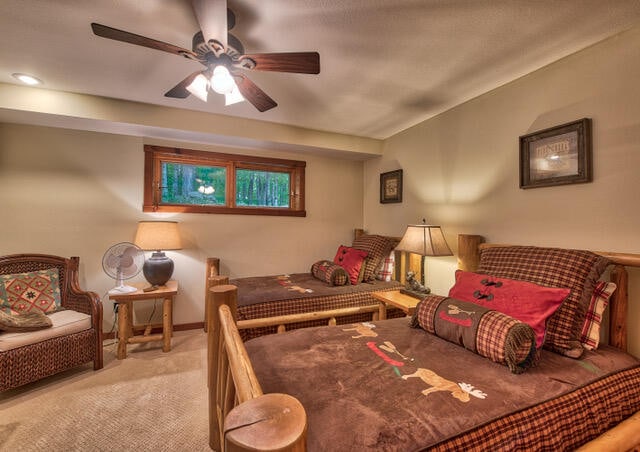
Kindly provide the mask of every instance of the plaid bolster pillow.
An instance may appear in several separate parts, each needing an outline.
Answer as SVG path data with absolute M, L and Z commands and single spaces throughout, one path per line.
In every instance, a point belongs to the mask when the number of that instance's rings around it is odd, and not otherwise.
M 508 366 L 511 372 L 518 374 L 535 365 L 539 357 L 539 353 L 536 347 L 536 338 L 534 330 L 529 325 L 500 312 L 496 311 L 471 303 L 451 298 L 433 295 L 429 295 L 417 306 L 410 325 L 415 328 L 419 327 L 430 333 L 453 343 L 462 345 L 467 349 L 500 364 L 504 364 Z
M 322 260 L 313 264 L 311 268 L 311 273 L 315 278 L 327 283 L 332 286 L 339 286 L 346 285 L 349 281 L 349 277 L 343 267 L 328 260 Z

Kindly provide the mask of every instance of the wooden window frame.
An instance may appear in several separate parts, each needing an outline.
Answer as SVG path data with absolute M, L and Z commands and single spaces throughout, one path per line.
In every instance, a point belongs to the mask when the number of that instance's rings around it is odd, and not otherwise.
M 143 212 L 167 212 L 229 214 L 287 216 L 305 217 L 305 173 L 306 161 L 300 161 L 230 154 L 149 145 L 145 145 L 144 182 L 144 189 Z M 161 162 L 171 162 L 203 166 L 218 166 L 226 168 L 225 196 L 226 200 L 225 206 L 176 204 L 159 204 L 160 196 Z M 235 177 L 236 169 L 242 169 L 290 173 L 290 206 L 285 208 L 281 207 L 250 207 L 236 206 L 236 190 Z

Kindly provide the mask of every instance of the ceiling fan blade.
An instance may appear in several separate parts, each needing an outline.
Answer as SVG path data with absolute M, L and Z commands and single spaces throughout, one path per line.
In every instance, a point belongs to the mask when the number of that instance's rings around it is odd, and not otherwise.
M 183 99 L 188 97 L 191 93 L 186 89 L 201 72 L 202 71 L 196 71 L 188 76 L 167 92 L 165 93 L 165 97 L 178 98 Z
M 286 72 L 313 74 L 319 74 L 320 70 L 320 57 L 318 52 L 291 52 L 289 53 L 274 53 L 246 54 L 239 57 L 240 62 L 247 58 L 252 60 L 256 63 L 254 70 Z
M 207 42 L 211 40 L 216 40 L 222 44 L 226 50 L 227 44 L 227 35 L 228 31 L 227 16 L 227 0 L 192 0 L 192 7 L 201 30 Z
M 142 46 L 171 53 L 181 56 L 186 56 L 188 55 L 194 58 L 197 58 L 194 53 L 186 49 L 170 44 L 135 34 L 96 23 L 92 23 L 91 26 L 95 35 L 106 38 Z
M 238 89 L 245 99 L 249 101 L 252 105 L 261 112 L 266 111 L 277 106 L 277 103 L 249 79 L 242 74 L 234 74 L 234 78 Z

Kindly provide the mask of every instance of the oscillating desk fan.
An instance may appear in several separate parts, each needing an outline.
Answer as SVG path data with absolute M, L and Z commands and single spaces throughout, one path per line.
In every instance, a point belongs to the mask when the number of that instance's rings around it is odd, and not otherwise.
M 138 274 L 142 269 L 145 259 L 143 250 L 134 244 L 129 242 L 123 242 L 111 246 L 105 253 L 103 257 L 102 263 L 105 273 L 116 280 L 116 286 L 109 291 L 109 294 L 121 294 L 135 292 L 137 288 L 130 286 L 124 284 L 124 280 L 132 278 Z

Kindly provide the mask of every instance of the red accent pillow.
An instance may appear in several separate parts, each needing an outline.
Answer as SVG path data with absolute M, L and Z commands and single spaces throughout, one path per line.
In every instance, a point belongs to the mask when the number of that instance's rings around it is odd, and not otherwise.
M 341 245 L 338 249 L 333 261 L 335 263 L 344 268 L 349 276 L 350 284 L 358 284 L 360 272 L 365 259 L 369 254 L 365 251 L 359 250 Z
M 555 312 L 570 293 L 570 289 L 545 287 L 533 283 L 496 277 L 488 275 L 456 270 L 456 282 L 449 292 L 449 297 L 474 303 L 503 313 L 530 325 L 536 333 L 536 344 L 538 348 L 543 346 L 547 319 Z

